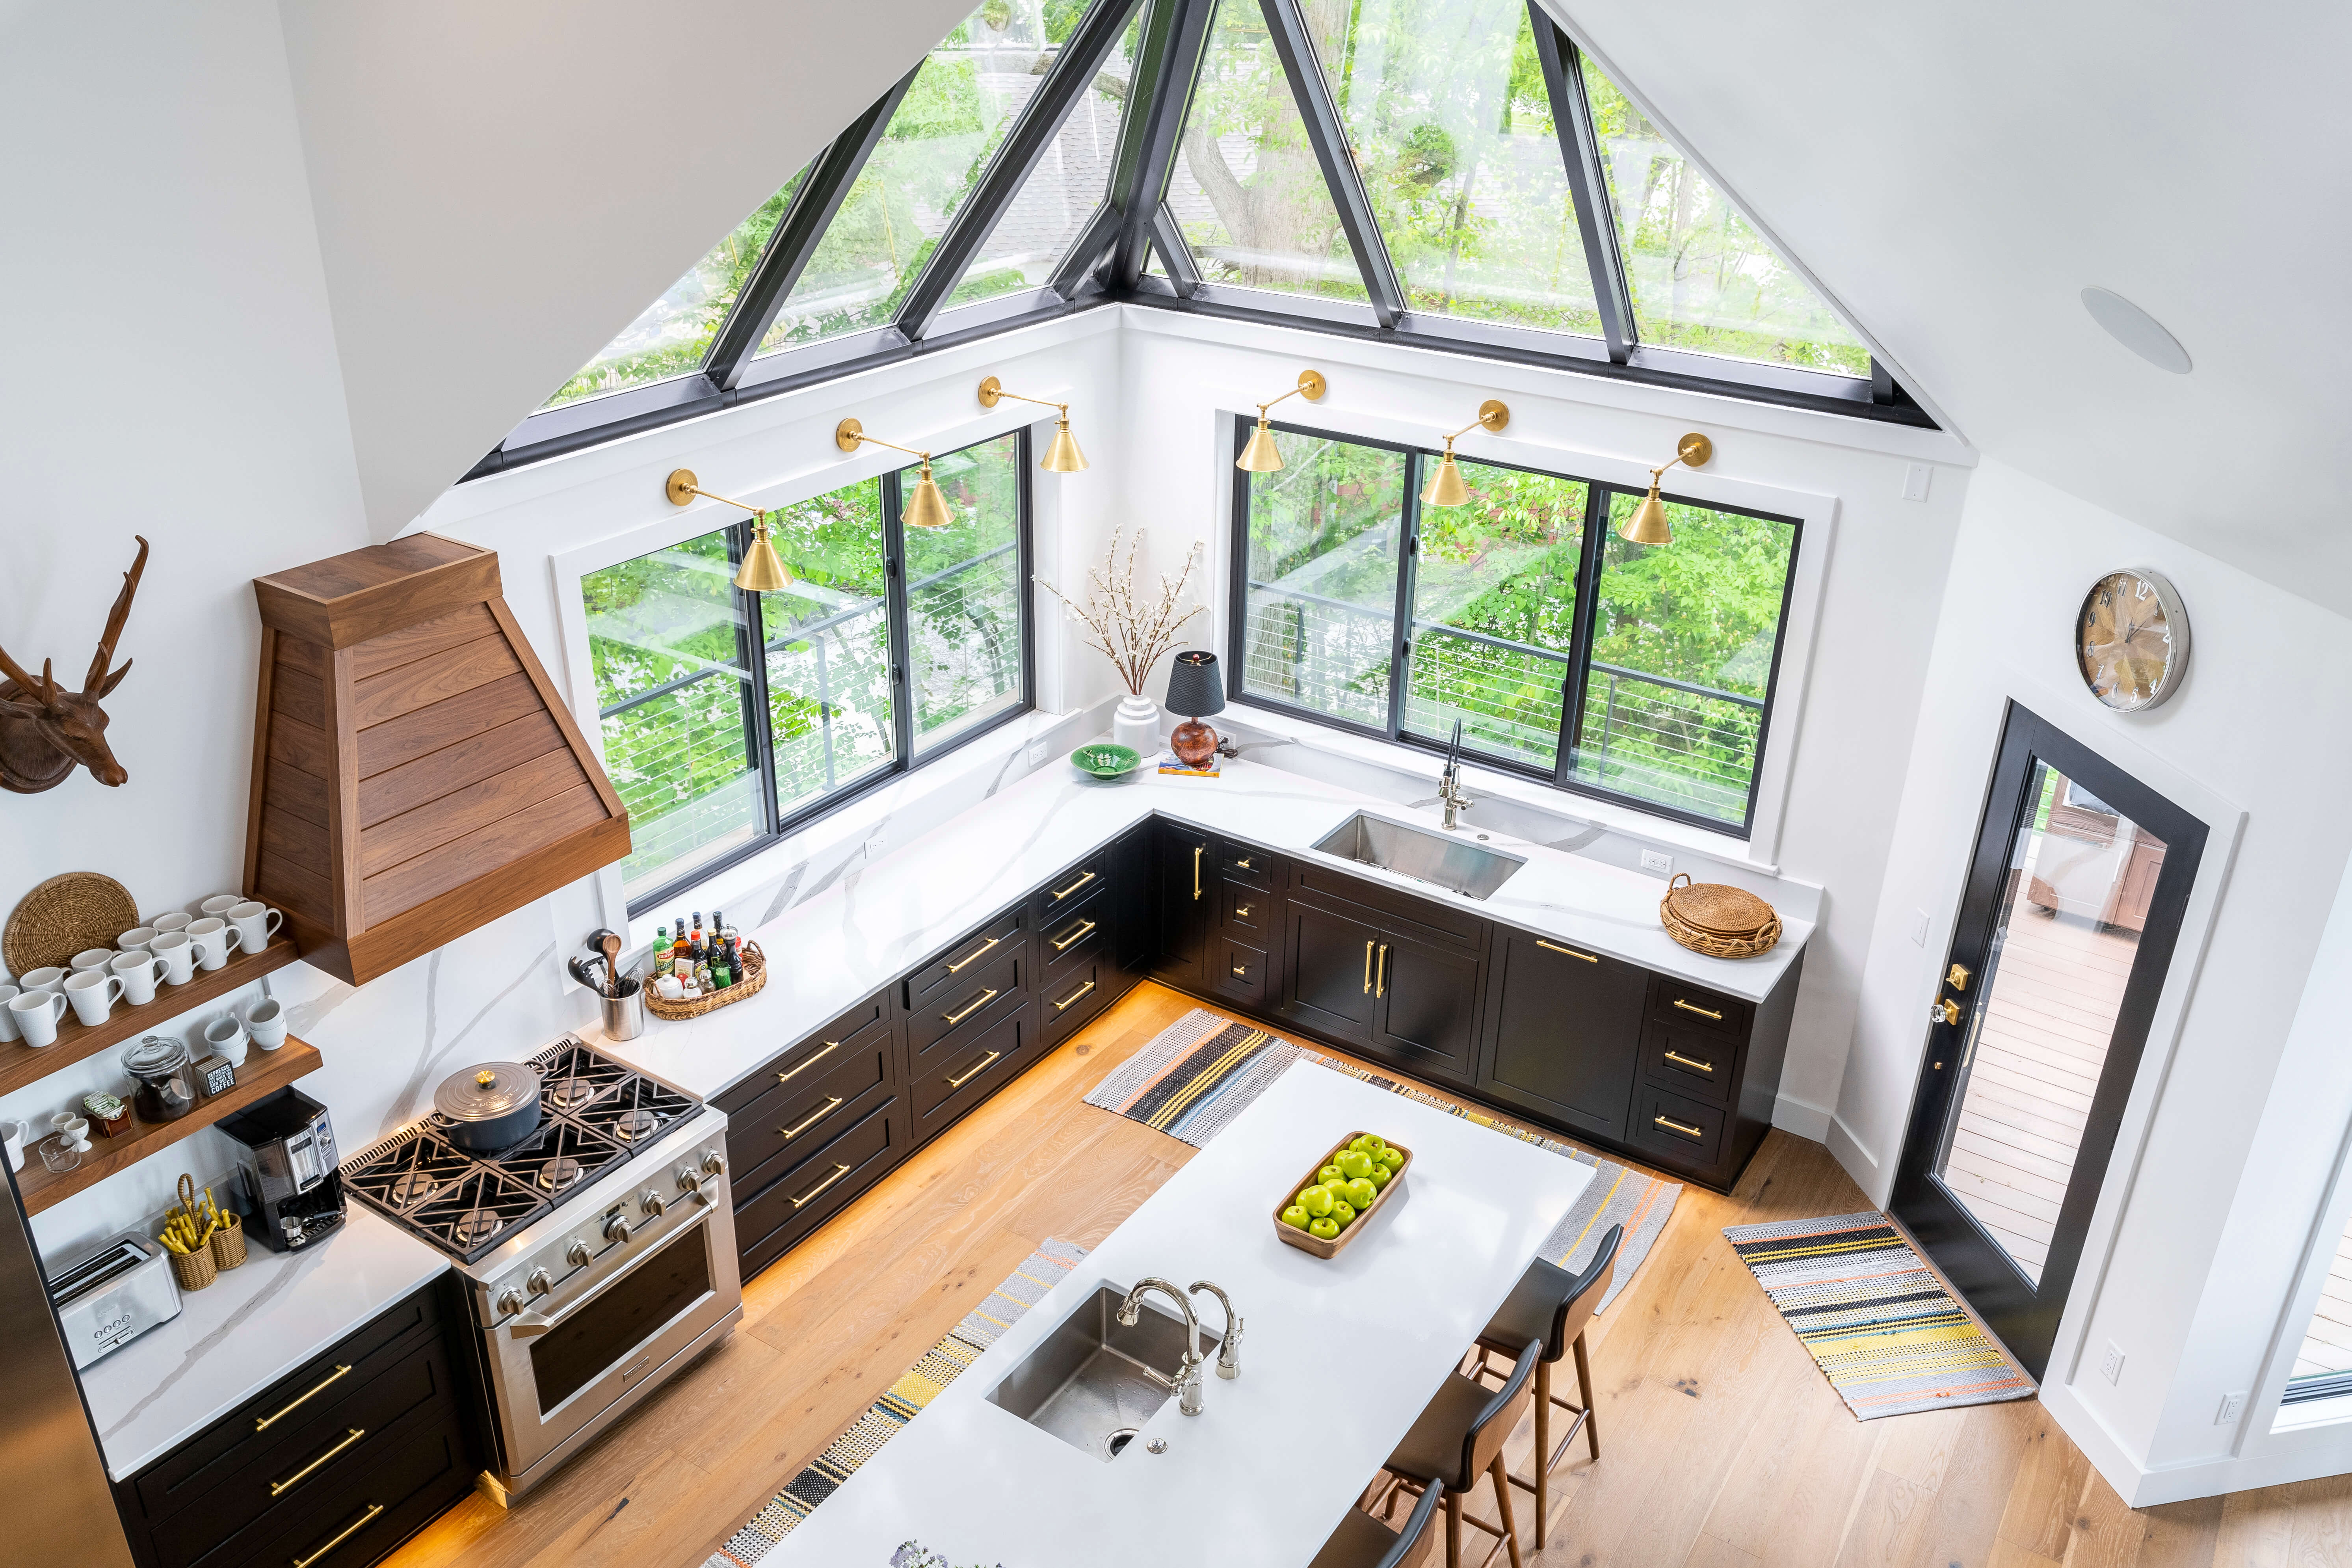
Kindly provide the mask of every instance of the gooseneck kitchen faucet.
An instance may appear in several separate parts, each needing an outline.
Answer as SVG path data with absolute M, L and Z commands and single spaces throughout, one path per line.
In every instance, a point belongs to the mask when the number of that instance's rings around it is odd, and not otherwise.
M 1188 1346 L 1174 1378 L 1167 1377 L 1148 1367 L 1141 1368 L 1148 1376 L 1179 1394 L 1181 1413 L 1188 1416 L 1199 1415 L 1204 1408 L 1199 1319 L 1188 1296 L 1164 1279 L 1150 1277 L 1139 1280 L 1126 1296 L 1116 1314 L 1120 1325 L 1133 1328 L 1139 1320 L 1139 1299 L 1148 1290 L 1156 1289 L 1169 1297 L 1181 1310 L 1188 1330 Z

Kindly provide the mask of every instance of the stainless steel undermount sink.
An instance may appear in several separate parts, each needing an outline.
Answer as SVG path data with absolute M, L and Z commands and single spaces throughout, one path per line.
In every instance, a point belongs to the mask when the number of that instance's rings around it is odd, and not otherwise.
M 1127 1292 L 1106 1285 L 1090 1296 L 987 1395 L 991 1402 L 1034 1426 L 1106 1462 L 1114 1459 L 1173 1393 L 1145 1374 L 1144 1368 L 1172 1378 L 1188 1345 L 1185 1321 L 1145 1298 L 1135 1327 L 1120 1326 L 1116 1315 Z M 1201 1331 L 1202 1355 L 1213 1360 L 1220 1336 L 1204 1325 Z
M 1318 851 L 1390 871 L 1477 900 L 1486 900 L 1527 862 L 1521 858 L 1478 847 L 1461 837 L 1422 830 L 1359 811 L 1312 846 Z

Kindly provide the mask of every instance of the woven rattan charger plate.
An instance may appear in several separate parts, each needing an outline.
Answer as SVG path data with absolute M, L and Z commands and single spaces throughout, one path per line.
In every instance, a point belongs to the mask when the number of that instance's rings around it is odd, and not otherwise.
M 110 948 L 121 934 L 140 924 L 136 906 L 124 886 L 100 873 L 78 872 L 56 876 L 37 886 L 16 906 L 0 934 L 0 959 L 14 976 L 41 968 L 66 965 L 75 954 L 90 948 Z
M 1683 946 L 1709 956 L 1730 958 L 1756 956 L 1774 947 L 1782 932 L 1781 921 L 1768 902 L 1742 889 L 1722 884 L 1695 884 L 1685 872 L 1676 874 L 1660 905 L 1660 920 L 1670 936 Z

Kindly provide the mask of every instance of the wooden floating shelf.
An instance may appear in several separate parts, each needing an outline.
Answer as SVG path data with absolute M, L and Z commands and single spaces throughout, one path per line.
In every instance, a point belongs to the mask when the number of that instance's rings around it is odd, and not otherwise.
M 234 953 L 218 971 L 196 971 L 189 981 L 177 986 L 159 982 L 155 1002 L 134 1007 L 118 1003 L 107 1021 L 98 1026 L 84 1026 L 68 1008 L 53 1046 L 36 1049 L 20 1042 L 0 1043 L 0 1095 L 10 1093 L 114 1045 L 144 1034 L 177 1016 L 294 962 L 299 952 L 291 939 L 280 936 L 255 953 Z
M 234 1088 L 212 1099 L 200 1100 L 186 1115 L 166 1122 L 150 1123 L 133 1118 L 131 1130 L 111 1139 L 90 1135 L 91 1148 L 76 1169 L 52 1173 L 41 1163 L 37 1145 L 27 1142 L 25 1166 L 16 1174 L 26 1214 L 38 1213 L 247 1106 L 320 1067 L 320 1052 L 291 1035 L 277 1051 L 250 1050 Z

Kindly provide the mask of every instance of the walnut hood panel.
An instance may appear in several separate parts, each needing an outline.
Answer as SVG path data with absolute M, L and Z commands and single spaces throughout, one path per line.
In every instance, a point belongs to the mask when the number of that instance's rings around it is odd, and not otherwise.
M 249 895 L 282 908 L 305 960 L 354 984 L 362 984 L 628 853 L 627 813 L 502 599 L 496 552 L 424 532 L 255 580 L 263 633 L 245 886 Z

